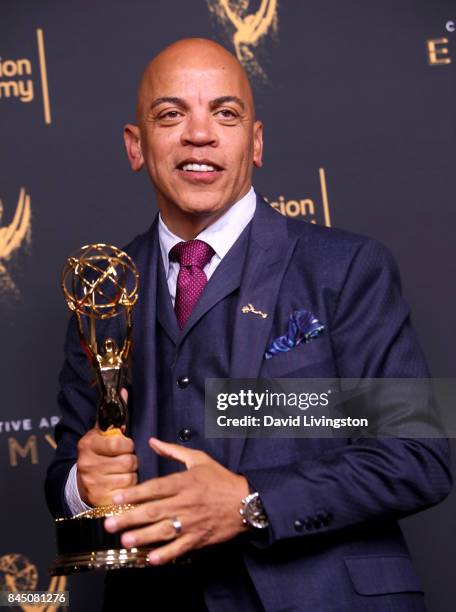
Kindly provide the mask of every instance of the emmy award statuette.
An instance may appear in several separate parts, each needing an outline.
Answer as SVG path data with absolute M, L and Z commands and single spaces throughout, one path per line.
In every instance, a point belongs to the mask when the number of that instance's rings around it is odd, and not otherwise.
M 120 392 L 127 380 L 129 357 L 131 352 L 132 310 L 138 298 L 138 273 L 135 265 L 127 254 L 114 246 L 102 244 L 92 244 L 81 248 L 79 252 L 68 258 L 62 273 L 62 287 L 68 308 L 75 314 L 81 342 L 89 360 L 96 378 L 100 395 L 96 416 L 100 436 L 123 435 L 127 432 L 128 422 L 127 408 Z M 133 506 L 128 505 L 122 506 L 108 505 L 94 508 L 70 518 L 60 518 L 55 520 L 58 555 L 50 569 L 51 575 L 62 575 L 84 570 L 132 567 L 146 567 L 149 549 L 136 548 L 126 549 L 122 547 L 119 534 L 108 534 L 103 525 L 105 517 L 121 513 Z M 97 323 L 116 317 L 119 321 L 118 329 L 122 331 L 122 340 L 118 343 L 112 338 L 97 338 Z

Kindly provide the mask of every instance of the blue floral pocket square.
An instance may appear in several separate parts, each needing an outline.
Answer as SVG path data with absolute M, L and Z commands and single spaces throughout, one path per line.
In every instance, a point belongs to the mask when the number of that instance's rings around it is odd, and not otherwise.
M 289 351 L 298 345 L 302 342 L 307 343 L 316 338 L 324 331 L 324 327 L 310 311 L 304 310 L 296 310 L 289 315 L 288 330 L 286 335 L 280 336 L 274 340 L 265 352 L 265 359 L 269 359 L 277 354 Z

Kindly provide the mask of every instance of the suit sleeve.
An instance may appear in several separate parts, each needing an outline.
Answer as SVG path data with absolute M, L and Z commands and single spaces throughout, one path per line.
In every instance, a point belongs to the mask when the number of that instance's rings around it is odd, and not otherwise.
M 77 445 L 80 438 L 95 425 L 96 408 L 98 397 L 97 387 L 93 382 L 94 376 L 92 372 L 86 355 L 81 345 L 74 316 L 68 326 L 65 348 L 66 359 L 60 375 L 60 389 L 58 400 L 62 417 L 55 430 L 55 438 L 57 446 L 53 461 L 48 468 L 45 485 L 46 499 L 50 510 L 54 517 L 70 516 L 71 512 L 65 501 L 65 487 L 70 470 L 77 460 Z
M 392 517 L 401 518 L 438 503 L 449 493 L 451 485 L 448 442 L 444 439 L 364 438 L 326 451 L 316 458 L 278 467 L 251 470 L 243 472 L 252 487 L 259 492 L 269 518 L 269 543 L 293 537 L 306 537 L 348 528 L 367 521 Z M 429 376 L 425 362 L 409 320 L 409 309 L 401 295 L 399 275 L 393 258 L 385 248 L 373 241 L 365 241 L 355 254 L 348 269 L 332 320 L 330 334 L 340 378 L 425 378 Z

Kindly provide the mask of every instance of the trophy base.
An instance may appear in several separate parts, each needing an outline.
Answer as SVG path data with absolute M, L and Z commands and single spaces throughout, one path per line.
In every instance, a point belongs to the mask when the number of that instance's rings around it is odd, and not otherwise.
M 132 548 L 130 549 L 112 549 L 101 551 L 60 555 L 55 559 L 49 570 L 50 574 L 53 576 L 67 575 L 80 572 L 95 570 L 103 570 L 127 568 L 139 568 L 150 567 L 147 558 L 151 548 Z
M 150 567 L 146 557 L 152 548 L 124 548 L 121 543 L 121 533 L 108 533 L 104 528 L 104 521 L 106 517 L 116 515 L 130 509 L 131 505 L 124 506 L 107 506 L 95 508 L 70 518 L 56 519 L 57 550 L 58 555 L 49 569 L 51 575 L 66 575 L 83 571 Z

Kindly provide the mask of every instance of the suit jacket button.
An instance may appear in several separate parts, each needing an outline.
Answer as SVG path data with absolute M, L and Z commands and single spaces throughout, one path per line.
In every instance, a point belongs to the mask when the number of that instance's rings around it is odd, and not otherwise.
M 177 383 L 179 387 L 179 388 L 183 389 L 187 387 L 189 385 L 190 381 L 190 379 L 186 376 L 182 376 L 177 379 Z
M 181 429 L 178 434 L 179 440 L 183 442 L 188 442 L 192 437 L 192 433 L 191 429 L 187 428 L 183 428 L 185 429 Z
M 329 525 L 330 522 L 332 517 L 330 513 L 319 513 L 321 514 L 317 514 L 317 518 L 321 521 L 321 523 L 325 526 Z
M 313 524 L 313 520 L 310 518 L 308 516 L 304 522 L 305 529 L 309 531 L 313 529 L 314 525 Z
M 299 520 L 295 520 L 294 523 L 294 527 L 296 531 L 301 532 L 303 531 L 303 523 Z

